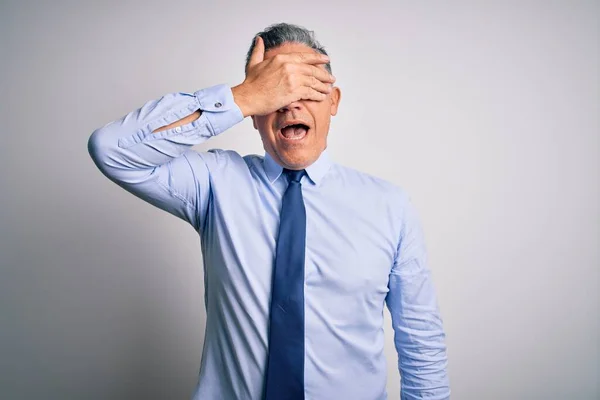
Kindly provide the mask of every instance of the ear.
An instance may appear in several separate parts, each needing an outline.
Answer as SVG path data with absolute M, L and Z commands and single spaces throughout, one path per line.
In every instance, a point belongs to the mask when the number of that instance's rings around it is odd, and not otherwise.
M 254 115 L 252 116 L 251 116 L 253 123 L 254 130 L 255 129 L 257 130 L 258 129 L 257 126 L 256 120 Z
M 341 100 L 341 91 L 339 87 L 334 86 L 333 88 L 332 86 L 332 91 L 330 94 L 330 99 L 331 105 L 330 112 L 331 116 L 335 116 L 337 113 L 339 104 Z

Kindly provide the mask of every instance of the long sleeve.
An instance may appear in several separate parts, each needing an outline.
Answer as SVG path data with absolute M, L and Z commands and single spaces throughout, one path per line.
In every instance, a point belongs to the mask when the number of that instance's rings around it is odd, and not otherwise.
M 386 303 L 391 315 L 394 332 L 394 342 L 398 355 L 398 365 L 401 378 L 401 400 L 411 400 L 422 399 L 435 400 L 450 399 L 450 386 L 446 369 L 447 361 L 445 335 L 430 270 L 427 263 L 427 252 L 421 223 L 417 212 L 409 197 L 405 194 L 402 209 L 401 234 L 395 261 L 390 274 Z
M 211 152 L 199 153 L 190 148 L 222 132 L 244 119 L 241 111 L 234 101 L 230 87 L 222 84 L 191 93 L 181 92 L 171 93 L 147 102 L 141 107 L 116 120 L 94 130 L 88 141 L 88 151 L 95 164 L 105 176 L 134 195 L 188 222 L 198 231 L 203 227 L 210 192 L 210 177 L 204 158 L 214 156 Z M 185 117 L 200 109 L 201 117 L 189 123 L 159 132 L 152 132 Z

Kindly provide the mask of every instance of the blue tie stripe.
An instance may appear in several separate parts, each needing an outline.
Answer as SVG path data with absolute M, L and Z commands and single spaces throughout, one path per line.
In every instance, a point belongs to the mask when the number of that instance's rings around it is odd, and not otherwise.
M 284 169 L 284 173 L 289 177 L 289 183 L 282 200 L 279 231 L 277 242 L 272 287 L 272 294 L 270 307 L 269 350 L 266 379 L 266 400 L 304 400 L 304 273 L 306 234 L 306 214 L 302 194 L 300 181 L 305 172 L 304 170 L 297 171 Z

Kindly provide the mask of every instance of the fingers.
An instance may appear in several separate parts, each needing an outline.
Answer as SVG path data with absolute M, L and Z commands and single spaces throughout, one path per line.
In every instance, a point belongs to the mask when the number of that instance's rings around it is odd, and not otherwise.
M 318 64 L 325 64 L 329 62 L 329 57 L 323 54 L 315 52 L 299 52 L 295 53 L 289 53 L 284 56 L 288 62 L 309 64 L 313 65 Z
M 321 93 L 325 94 L 329 94 L 333 87 L 329 84 L 321 81 L 317 78 L 313 76 L 303 76 L 302 82 L 302 86 L 311 88 Z
M 249 61 L 248 67 L 251 67 L 263 61 L 264 59 L 264 43 L 262 37 L 258 36 L 255 39 L 255 43 L 254 48 Z
M 304 87 L 304 89 L 302 92 L 301 96 L 301 100 L 306 100 L 321 101 L 325 100 L 327 95 L 316 90 L 310 87 Z
M 322 82 L 331 83 L 335 83 L 335 77 L 326 70 L 313 65 L 308 65 L 298 64 L 298 67 L 303 74 L 307 76 L 312 76 Z

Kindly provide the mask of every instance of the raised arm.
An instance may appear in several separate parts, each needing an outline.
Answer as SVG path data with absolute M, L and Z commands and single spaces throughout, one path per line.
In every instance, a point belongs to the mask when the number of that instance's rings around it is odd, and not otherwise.
M 319 101 L 324 99 L 335 79 L 321 66 L 328 61 L 328 57 L 315 53 L 294 53 L 276 56 L 265 60 L 263 38 L 257 37 L 244 82 L 232 88 L 225 85 L 219 85 L 191 93 L 181 92 L 168 94 L 158 99 L 150 101 L 126 115 L 95 130 L 88 139 L 88 150 L 97 167 L 111 180 L 138 197 L 190 223 L 198 231 L 202 230 L 211 188 L 206 157 L 217 157 L 211 152 L 201 153 L 193 151 L 191 147 L 221 133 L 250 115 L 266 115 L 300 99 Z
M 396 257 L 389 279 L 389 291 L 386 298 L 386 303 L 391 314 L 395 345 L 398 355 L 398 366 L 401 377 L 401 400 L 427 399 L 432 400 L 445 400 L 450 398 L 449 380 L 446 369 L 447 361 L 445 335 L 430 270 L 427 261 L 427 252 L 422 227 L 416 210 L 406 192 L 403 197 L 401 229 L 400 240 Z
M 218 85 L 191 93 L 180 92 L 168 94 L 160 98 L 146 102 L 143 106 L 114 121 L 94 130 L 88 141 L 88 151 L 94 162 L 106 177 L 138 197 L 188 222 L 197 230 L 202 226 L 210 187 L 209 173 L 203 158 L 212 154 L 193 151 L 191 147 L 223 132 L 243 119 L 242 112 L 236 104 L 229 86 Z

